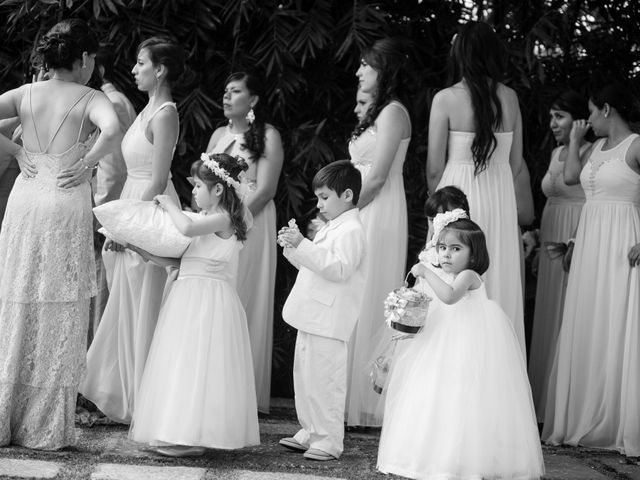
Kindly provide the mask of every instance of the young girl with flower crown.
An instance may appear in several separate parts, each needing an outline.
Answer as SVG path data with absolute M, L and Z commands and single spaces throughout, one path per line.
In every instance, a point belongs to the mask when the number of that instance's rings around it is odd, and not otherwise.
M 171 456 L 201 455 L 206 448 L 233 449 L 259 444 L 258 420 L 253 368 L 246 317 L 235 288 L 239 252 L 248 230 L 246 209 L 238 196 L 238 175 L 248 167 L 245 163 L 226 154 L 205 154 L 192 165 L 191 172 L 194 182 L 193 195 L 201 210 L 199 218 L 185 215 L 166 195 L 155 196 L 155 201 L 165 209 L 179 231 L 193 240 L 179 261 L 179 273 L 163 304 L 138 394 L 130 434 L 133 440 L 150 444 L 160 454 Z M 145 257 L 162 265 L 176 263 L 142 252 Z
M 489 260 L 484 233 L 460 208 L 435 216 L 433 223 L 439 265 L 444 272 L 452 274 L 453 282 L 447 283 L 435 272 L 419 263 L 412 268 L 412 273 L 426 280 L 442 304 L 437 310 L 428 314 L 425 326 L 397 359 L 389 382 L 378 456 L 378 470 L 418 479 L 538 479 L 545 471 L 525 363 L 512 323 L 497 303 L 488 299 L 481 275 L 488 269 Z

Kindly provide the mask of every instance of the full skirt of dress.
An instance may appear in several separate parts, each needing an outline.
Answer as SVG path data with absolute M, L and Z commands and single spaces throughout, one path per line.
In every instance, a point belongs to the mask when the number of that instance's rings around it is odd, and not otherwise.
M 543 423 L 548 380 L 552 364 L 555 347 L 561 325 L 568 274 L 563 268 L 563 256 L 552 257 L 546 252 L 544 242 L 566 243 L 575 235 L 581 211 L 584 201 L 562 201 L 549 199 L 542 214 L 540 229 L 540 242 L 542 246 L 539 255 L 538 272 L 533 327 L 529 355 L 528 371 L 538 423 Z
M 403 348 L 395 359 L 388 390 L 378 456 L 378 467 L 381 471 L 418 479 L 531 479 L 540 477 L 545 471 L 524 359 L 509 319 L 494 301 L 476 301 L 468 296 L 451 306 L 439 305 L 437 315 L 430 314 L 423 330 Z
M 408 237 L 407 212 L 402 174 L 392 172 L 378 194 L 360 213 L 366 236 L 365 275 L 364 298 L 360 315 L 349 344 L 349 362 L 346 419 L 348 425 L 381 426 L 382 420 L 379 395 L 374 391 L 370 376 L 371 363 L 380 346 L 390 343 L 392 332 L 385 323 L 384 314 L 384 300 L 391 291 L 402 286 L 405 273 Z
M 129 250 L 115 252 L 103 250 L 103 257 L 109 291 L 109 295 L 102 318 L 87 354 L 87 374 L 80 388 L 82 395 L 91 401 L 110 419 L 117 422 L 128 424 L 135 406 L 135 397 L 141 381 L 147 356 L 153 337 L 162 301 L 167 276 L 166 269 L 151 262 L 145 262 L 140 255 Z M 120 198 L 141 198 L 148 185 L 147 180 L 127 179 Z M 170 180 L 164 193 L 173 197 L 178 205 L 180 203 L 173 185 Z
M 147 361 L 147 365 L 140 388 L 129 437 L 136 441 L 151 444 L 164 443 L 222 449 L 233 449 L 260 444 L 251 352 L 245 314 L 236 292 L 228 282 L 204 278 L 183 278 L 174 282 L 164 304 Z
M 630 248 L 640 242 L 640 209 L 632 202 L 587 201 L 581 214 L 567 287 L 563 319 L 559 335 L 549 382 L 542 439 L 551 444 L 579 445 L 615 450 L 630 456 L 640 456 L 640 347 L 640 267 L 629 267 L 628 255 Z
M 274 201 L 269 201 L 259 214 L 253 218 L 253 224 L 244 243 L 244 247 L 240 252 L 237 282 L 237 291 L 246 313 L 254 368 L 258 406 L 259 412 L 269 413 L 272 357 L 275 278 L 277 257 L 276 244 L 276 213 Z

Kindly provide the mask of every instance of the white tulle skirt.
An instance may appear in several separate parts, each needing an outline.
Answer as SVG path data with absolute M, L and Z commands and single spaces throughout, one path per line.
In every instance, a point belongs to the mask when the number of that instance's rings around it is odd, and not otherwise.
M 138 395 L 129 437 L 136 441 L 151 444 L 164 443 L 222 449 L 235 449 L 260 443 L 253 369 L 245 312 L 233 287 L 226 281 L 201 278 L 186 278 L 175 281 L 163 305 Z
M 524 359 L 510 320 L 495 302 L 479 298 L 485 291 L 481 292 L 475 291 L 454 305 L 440 305 L 437 315 L 430 314 L 426 327 L 395 357 L 388 389 L 377 466 L 381 471 L 418 479 L 538 479 L 545 471 Z

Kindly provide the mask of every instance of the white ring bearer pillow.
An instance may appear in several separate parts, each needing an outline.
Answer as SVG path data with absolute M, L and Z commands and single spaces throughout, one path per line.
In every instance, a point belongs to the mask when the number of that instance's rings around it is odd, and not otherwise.
M 154 255 L 165 257 L 181 257 L 189 245 L 192 239 L 179 232 L 174 223 L 166 211 L 153 201 L 145 201 L 137 199 L 117 199 L 92 208 L 97 219 L 102 226 L 98 231 L 110 239 L 124 245 L 130 244 L 140 248 Z M 194 218 L 199 216 L 200 214 L 183 210 L 186 215 Z

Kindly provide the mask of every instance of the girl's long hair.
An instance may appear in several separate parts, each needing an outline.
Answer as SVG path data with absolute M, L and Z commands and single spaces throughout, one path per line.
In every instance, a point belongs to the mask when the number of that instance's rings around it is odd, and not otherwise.
M 372 94 L 373 100 L 365 115 L 352 132 L 353 140 L 358 137 L 373 124 L 383 108 L 393 100 L 399 100 L 407 108 L 407 100 L 409 76 L 407 72 L 409 61 L 404 39 L 397 37 L 388 37 L 377 40 L 372 47 L 362 53 L 362 57 L 367 64 L 378 72 L 378 82 L 377 91 Z
M 502 107 L 497 94 L 498 83 L 503 79 L 505 63 L 505 48 L 496 33 L 488 24 L 481 22 L 467 22 L 461 29 L 453 42 L 449 59 L 449 85 L 455 84 L 463 79 L 469 89 L 473 111 L 475 135 L 471 147 L 475 168 L 475 176 L 486 169 L 488 159 L 496 148 L 497 142 L 494 131 L 500 128 L 502 121 Z
M 246 240 L 248 227 L 245 220 L 245 207 L 234 188 L 228 184 L 205 165 L 203 161 L 199 159 L 192 164 L 191 169 L 191 176 L 200 179 L 210 190 L 217 184 L 221 184 L 224 190 L 220 198 L 219 206 L 228 213 L 237 238 L 241 241 Z M 247 163 L 240 157 L 233 157 L 224 153 L 219 153 L 215 154 L 209 154 L 210 158 L 218 163 L 234 180 L 239 181 L 239 175 L 248 168 Z
M 249 153 L 249 158 L 254 162 L 258 161 L 264 153 L 266 125 L 265 121 L 266 113 L 262 105 L 266 105 L 266 98 L 263 87 L 264 81 L 254 73 L 241 71 L 232 73 L 225 81 L 225 86 L 234 81 L 244 81 L 249 93 L 259 97 L 259 100 L 253 110 L 254 110 L 255 120 L 249 125 L 249 129 L 244 134 L 244 147 Z

